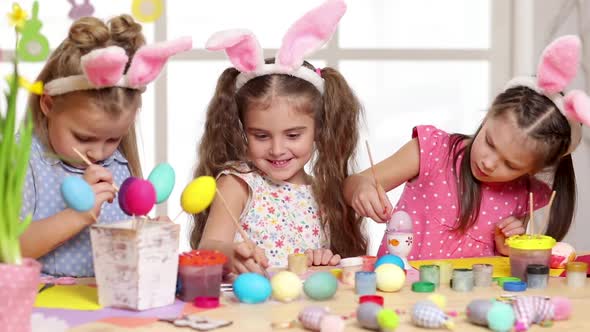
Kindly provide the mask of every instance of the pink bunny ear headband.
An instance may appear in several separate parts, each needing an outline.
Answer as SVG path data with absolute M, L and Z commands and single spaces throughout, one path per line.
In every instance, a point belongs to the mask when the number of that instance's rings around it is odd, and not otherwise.
M 250 80 L 256 77 L 272 74 L 285 74 L 300 78 L 311 83 L 323 94 L 324 90 L 324 80 L 319 73 L 302 65 L 305 57 L 322 47 L 332 36 L 340 19 L 346 11 L 346 5 L 343 0 L 329 0 L 308 12 L 293 24 L 284 36 L 274 64 L 265 64 L 262 49 L 256 37 L 248 30 L 227 30 L 218 32 L 211 36 L 206 44 L 206 48 L 213 51 L 224 50 L 232 64 L 241 72 L 236 79 L 236 89 L 240 88 Z
M 97 89 L 112 87 L 122 87 L 144 91 L 146 85 L 156 79 L 165 64 L 170 57 L 178 53 L 192 49 L 192 38 L 184 37 L 179 39 L 140 47 L 135 54 L 125 75 L 124 72 L 128 59 L 123 47 L 113 46 L 94 50 L 81 57 L 82 75 L 76 75 L 54 79 L 45 85 L 44 93 L 50 96 L 59 95 L 75 91 Z
M 566 35 L 557 39 L 547 46 L 543 52 L 541 58 L 537 71 L 537 77 L 533 77 L 523 76 L 514 78 L 506 85 L 505 89 L 521 86 L 527 87 L 549 98 L 567 119 L 571 128 L 571 142 L 566 155 L 572 153 L 580 143 L 582 134 L 581 123 L 590 126 L 590 99 L 586 93 L 580 90 L 574 90 L 567 92 L 564 97 L 561 92 L 575 77 L 579 66 L 581 42 L 577 36 L 573 35 Z

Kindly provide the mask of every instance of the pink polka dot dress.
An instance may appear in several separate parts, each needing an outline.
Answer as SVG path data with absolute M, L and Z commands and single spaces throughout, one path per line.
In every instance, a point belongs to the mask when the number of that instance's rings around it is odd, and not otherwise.
M 481 188 L 482 198 L 480 210 L 476 224 L 463 234 L 451 231 L 459 216 L 457 182 L 452 165 L 453 158 L 449 151 L 450 134 L 431 126 L 418 126 L 413 129 L 413 138 L 418 138 L 420 149 L 420 164 L 419 175 L 406 183 L 403 193 L 395 209 L 406 211 L 412 219 L 414 236 L 412 250 L 408 256 L 410 260 L 493 256 L 495 252 L 494 234 L 496 224 L 510 216 L 520 218 L 528 214 L 528 194 L 531 190 L 534 194 L 535 210 L 547 204 L 551 189 L 544 183 L 535 179 L 520 178 L 510 182 L 503 183 L 483 184 Z M 384 236 L 378 252 L 378 257 L 387 253 L 386 236 Z M 460 166 L 461 156 L 456 163 Z

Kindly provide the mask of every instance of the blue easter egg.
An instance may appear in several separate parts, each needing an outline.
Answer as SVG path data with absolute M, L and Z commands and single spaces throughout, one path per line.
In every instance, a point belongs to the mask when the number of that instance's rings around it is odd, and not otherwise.
M 338 286 L 337 280 L 332 273 L 328 272 L 316 272 L 310 276 L 305 280 L 303 289 L 306 295 L 311 298 L 315 300 L 327 300 L 333 297 L 337 290 Z
M 379 266 L 383 264 L 394 264 L 398 266 L 403 270 L 405 270 L 404 262 L 403 261 L 399 256 L 389 254 L 381 257 L 376 261 L 375 266 L 374 264 L 375 269 Z
M 80 177 L 70 176 L 71 177 L 66 177 L 62 183 L 60 188 L 62 196 L 67 206 L 79 212 L 86 212 L 92 209 L 95 203 L 95 195 L 92 189 L 88 183 Z
M 236 278 L 233 284 L 233 291 L 235 295 L 240 302 L 253 304 L 265 302 L 270 296 L 272 292 L 270 281 L 262 275 L 255 273 L 243 273 Z
M 174 187 L 175 183 L 175 173 L 173 169 L 170 164 L 166 163 L 160 163 L 154 168 L 148 177 L 148 179 L 153 185 L 156 191 L 157 199 L 156 203 L 161 203 L 167 200 L 171 193 Z

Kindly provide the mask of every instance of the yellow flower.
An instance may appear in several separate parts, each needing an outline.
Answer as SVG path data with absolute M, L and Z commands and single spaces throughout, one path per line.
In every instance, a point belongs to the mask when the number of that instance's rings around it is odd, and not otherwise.
M 33 83 L 30 82 L 30 81 L 23 77 L 19 75 L 18 80 L 18 85 L 31 93 L 38 95 L 41 95 L 43 92 L 43 82 L 41 81 L 37 81 Z M 6 80 L 10 83 L 13 78 L 13 75 L 7 75 Z
M 15 3 L 14 3 L 12 8 L 12 12 L 7 14 L 9 21 L 10 25 L 14 26 L 18 29 L 22 29 L 23 26 L 28 16 L 27 12 L 21 8 L 19 4 Z

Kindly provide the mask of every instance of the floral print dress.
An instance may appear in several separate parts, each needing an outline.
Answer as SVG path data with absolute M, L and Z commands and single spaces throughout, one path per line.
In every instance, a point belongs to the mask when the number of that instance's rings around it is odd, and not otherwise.
M 245 164 L 241 164 L 234 170 L 230 169 L 223 171 L 220 175 L 233 175 L 245 182 L 249 188 L 249 198 L 239 220 L 241 226 L 255 243 L 260 247 L 264 249 L 271 265 L 279 267 L 286 266 L 288 255 L 292 253 L 302 253 L 307 249 L 330 248 L 328 230 L 324 230 L 321 224 L 318 206 L 313 196 L 311 185 L 301 185 L 273 180 Z M 240 234 L 236 232 L 235 242 L 243 241 Z

